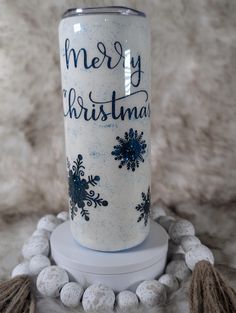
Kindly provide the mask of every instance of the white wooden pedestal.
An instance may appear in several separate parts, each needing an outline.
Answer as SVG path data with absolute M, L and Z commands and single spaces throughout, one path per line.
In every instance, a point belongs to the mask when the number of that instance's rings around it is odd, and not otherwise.
M 57 265 L 67 270 L 72 280 L 78 281 L 85 287 L 94 283 L 101 283 L 106 285 L 117 291 L 128 289 L 134 291 L 139 283 L 144 280 L 153 279 L 161 275 L 165 267 L 168 247 L 168 236 L 165 230 L 157 223 L 151 221 L 151 226 L 150 233 L 147 239 L 140 245 L 130 249 L 116 252 L 102 252 L 88 249 L 79 245 L 72 237 L 70 230 L 70 226 L 69 222 L 65 222 L 55 229 L 52 234 L 50 239 L 51 247 L 51 253 L 54 260 Z

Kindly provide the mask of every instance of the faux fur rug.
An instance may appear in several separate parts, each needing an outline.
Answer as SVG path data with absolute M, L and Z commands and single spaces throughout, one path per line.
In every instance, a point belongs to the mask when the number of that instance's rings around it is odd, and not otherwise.
M 236 84 L 236 2 L 232 0 L 200 0 L 98 1 L 63 0 L 35 1 L 0 0 L 0 186 L 0 277 L 5 279 L 16 262 L 22 243 L 32 231 L 39 214 L 64 210 L 67 206 L 62 101 L 60 81 L 57 27 L 62 13 L 69 7 L 79 7 L 95 5 L 126 5 L 146 12 L 150 19 L 152 31 L 152 171 L 152 201 L 154 205 L 160 200 L 169 207 L 173 213 L 190 219 L 195 224 L 201 239 L 213 249 L 219 266 L 231 279 L 235 285 L 236 250 L 235 246 L 236 234 L 235 230 L 236 212 L 235 208 L 236 192 Z M 173 309 L 178 307 L 177 302 L 182 301 L 179 295 L 173 301 Z M 61 312 L 55 308 L 43 311 Z M 180 306 L 179 313 L 187 312 Z M 177 308 L 169 311 L 177 313 Z
M 59 210 L 66 206 L 66 189 L 62 102 L 60 82 L 58 42 L 58 23 L 63 12 L 69 7 L 99 5 L 125 5 L 145 11 L 150 18 L 152 33 L 152 160 L 153 171 L 152 202 L 162 199 L 167 205 L 173 205 L 193 199 L 198 202 L 212 202 L 220 204 L 236 200 L 236 105 L 236 84 L 236 31 L 235 20 L 236 8 L 234 0 L 174 0 L 160 1 L 156 0 L 144 1 L 93 1 L 51 0 L 44 2 L 30 1 L 0 0 L 0 79 L 1 83 L 0 96 L 0 141 L 1 151 L 0 182 L 0 210 L 4 215 L 19 212 L 25 213 L 34 211 Z

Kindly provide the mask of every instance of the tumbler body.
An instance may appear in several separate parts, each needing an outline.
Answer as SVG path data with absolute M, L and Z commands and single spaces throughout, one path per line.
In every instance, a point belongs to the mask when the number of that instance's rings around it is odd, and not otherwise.
M 72 235 L 77 242 L 86 247 L 103 251 L 114 251 L 130 248 L 139 244 L 146 238 L 149 232 L 150 198 L 150 50 L 150 36 L 148 23 L 144 14 L 127 8 L 109 8 L 102 8 L 69 10 L 64 16 L 59 25 L 60 56 L 67 164 L 69 205 Z

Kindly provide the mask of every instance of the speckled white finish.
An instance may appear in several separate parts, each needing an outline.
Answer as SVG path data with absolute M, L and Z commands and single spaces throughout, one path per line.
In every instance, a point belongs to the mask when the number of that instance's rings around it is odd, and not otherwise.
M 212 264 L 214 264 L 214 257 L 210 249 L 207 247 L 203 245 L 200 244 L 193 247 L 185 253 L 185 261 L 188 267 L 192 270 L 193 270 L 196 264 L 200 261 L 204 260 L 208 261 Z
M 175 219 L 171 216 L 159 216 L 159 218 L 158 216 L 156 220 L 168 233 L 170 225 L 172 225 L 173 222 L 174 224 Z
M 141 283 L 137 288 L 136 293 L 140 301 L 144 306 L 149 307 L 155 307 L 153 306 L 164 304 L 166 300 L 167 294 L 166 295 L 166 290 L 163 284 L 156 280 L 146 280 Z
M 36 275 L 38 275 L 41 271 L 43 269 L 51 265 L 51 263 L 48 257 L 44 255 L 36 255 L 32 257 L 29 263 L 29 266 L 31 274 Z
M 180 244 L 182 235 L 183 236 L 190 235 L 195 235 L 195 231 L 194 227 L 190 221 L 182 219 L 178 220 L 174 223 L 171 224 L 169 228 L 169 233 L 170 237 L 176 244 Z
M 142 193 L 147 193 L 151 183 L 150 176 L 150 117 L 128 119 L 127 114 L 122 120 L 118 113 L 121 106 L 132 109 L 137 106 L 138 113 L 143 107 L 147 108 L 150 101 L 150 35 L 147 21 L 144 17 L 113 14 L 99 14 L 95 15 L 77 16 L 66 18 L 61 21 L 59 29 L 60 39 L 60 51 L 63 95 L 64 113 L 68 112 L 69 91 L 74 88 L 77 100 L 80 95 L 83 99 L 84 111 L 79 115 L 81 111 L 81 98 L 79 103 L 75 102 L 72 109 L 77 110 L 78 120 L 68 114 L 65 118 L 66 155 L 71 165 L 71 168 L 79 153 L 83 158 L 84 174 L 83 178 L 87 180 L 89 175 L 98 175 L 100 179 L 96 186 L 89 186 L 88 191 L 99 193 L 100 197 L 108 202 L 107 206 L 99 205 L 95 207 L 94 202 L 85 201 L 85 207 L 89 212 L 89 222 L 82 217 L 80 207 L 71 223 L 72 236 L 82 245 L 96 250 L 109 251 L 126 249 L 139 244 L 146 238 L 149 232 L 149 221 L 145 227 L 144 220 L 137 222 L 141 213 L 134 208 L 143 201 Z M 147 145 L 146 151 L 143 155 L 144 163 L 140 159 L 139 166 L 134 172 L 125 165 L 119 169 L 120 160 L 116 161 L 111 153 L 119 143 L 115 137 L 124 138 L 125 132 L 129 132 L 130 128 L 144 133 L 143 137 Z M 84 52 L 79 53 L 77 69 L 74 65 L 71 53 L 69 68 L 67 70 L 65 40 L 70 39 L 70 48 L 74 48 L 76 52 L 83 47 L 88 54 L 88 65 L 94 56 L 99 58 L 99 65 L 104 57 L 96 46 L 101 42 L 105 45 L 106 52 L 111 58 L 112 67 L 116 64 L 120 58 L 117 52 L 120 48 L 114 46 L 115 42 L 121 42 L 124 60 L 113 69 L 109 69 L 107 64 L 108 56 L 99 68 L 86 70 L 84 66 Z M 85 109 L 90 117 L 92 109 L 96 110 L 96 117 L 100 109 L 100 104 L 93 105 L 88 93 L 92 92 L 92 98 L 96 101 L 100 101 L 103 105 L 104 111 L 111 112 L 112 108 L 111 103 L 104 103 L 112 100 L 112 91 L 116 91 L 116 98 L 127 97 L 116 101 L 116 118 L 110 112 L 105 121 L 101 119 L 102 114 L 97 120 L 86 121 L 84 115 Z M 130 64 L 132 56 L 136 62 L 139 54 L 142 69 L 140 84 L 135 88 L 131 83 L 131 74 L 137 81 L 137 67 L 133 68 Z M 148 101 L 144 92 L 148 91 Z
M 152 218 L 155 220 L 161 216 L 165 216 L 167 215 L 165 210 L 162 206 L 158 205 L 157 205 L 153 207 L 152 210 Z
M 184 251 L 185 252 L 186 252 L 193 247 L 202 243 L 200 241 L 196 236 L 186 235 L 188 236 L 183 236 L 181 239 L 181 243 L 180 243 L 182 248 Z
M 73 282 L 69 282 L 63 286 L 60 292 L 60 299 L 63 304 L 67 307 L 73 308 L 77 307 L 80 303 L 80 301 L 84 291 L 82 287 L 79 283 Z
M 118 311 L 127 312 L 136 312 L 139 304 L 139 299 L 138 301 L 137 295 L 129 290 L 124 290 L 117 294 L 116 299 L 116 303 Z
M 54 215 L 49 214 L 44 216 L 38 221 L 37 228 L 40 229 L 44 229 L 50 232 L 52 232 L 62 221 L 54 216 Z
M 30 272 L 29 265 L 29 261 L 25 261 L 21 263 L 15 266 L 15 267 L 12 271 L 11 276 L 12 278 L 17 276 L 20 275 L 28 275 L 32 274 Z
M 177 279 L 174 275 L 169 274 L 165 274 L 163 275 L 159 278 L 159 282 L 163 284 L 166 288 L 168 294 L 169 294 L 175 291 L 179 288 L 179 283 Z
M 171 274 L 178 278 L 179 282 L 180 281 L 187 279 L 191 274 L 191 272 L 187 266 L 184 260 L 174 260 L 167 264 L 166 271 L 167 274 Z
M 48 239 L 50 238 L 51 232 L 45 229 L 37 229 L 33 232 L 32 236 L 43 236 L 47 238 Z
M 29 259 L 34 256 L 40 254 L 48 256 L 49 252 L 49 243 L 48 239 L 44 236 L 31 236 L 24 244 L 22 250 L 22 256 L 23 254 L 24 258 Z
M 69 219 L 69 215 L 68 211 L 61 211 L 63 212 L 60 212 L 57 214 L 57 218 L 63 221 L 65 221 Z
M 96 284 L 89 286 L 85 291 L 83 295 L 82 304 L 85 311 L 86 312 L 104 312 L 108 311 L 113 310 L 114 305 L 115 301 L 115 295 L 112 289 L 104 285 L 100 284 Z
M 57 266 L 53 265 L 45 268 L 40 272 L 37 278 L 36 285 L 38 290 L 43 296 L 54 297 L 58 297 L 61 289 L 65 284 L 69 282 L 69 278 L 67 272 L 61 268 Z

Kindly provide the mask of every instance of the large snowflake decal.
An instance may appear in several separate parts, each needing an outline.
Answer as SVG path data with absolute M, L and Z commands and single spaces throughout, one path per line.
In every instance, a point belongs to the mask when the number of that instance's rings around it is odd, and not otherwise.
M 119 168 L 121 168 L 126 165 L 126 166 L 128 170 L 132 169 L 133 172 L 138 166 L 139 168 L 140 161 L 144 162 L 143 154 L 146 152 L 146 148 L 147 146 L 145 140 L 141 139 L 143 138 L 143 132 L 139 133 L 136 129 L 135 131 L 131 128 L 130 127 L 129 132 L 125 132 L 124 137 L 125 138 L 121 138 L 117 135 L 116 139 L 119 143 L 119 145 L 114 146 L 114 150 L 110 153 L 114 156 L 114 159 L 120 161 Z
M 90 189 L 91 187 L 95 187 L 100 180 L 100 176 L 94 176 L 90 175 L 87 179 L 83 178 L 85 168 L 83 164 L 83 158 L 80 153 L 77 158 L 73 163 L 72 168 L 70 163 L 67 158 L 68 175 L 69 195 L 70 199 L 71 215 L 71 219 L 73 220 L 79 210 L 82 217 L 87 221 L 89 221 L 89 210 L 85 206 L 91 207 L 93 205 L 94 209 L 98 206 L 107 206 L 108 202 L 100 197 L 99 193 L 96 195 L 94 190 Z
M 135 208 L 140 214 L 137 220 L 137 222 L 144 220 L 144 225 L 147 226 L 149 215 L 150 217 L 150 187 L 148 187 L 148 191 L 146 195 L 143 191 L 142 194 L 142 200 L 143 200 L 140 205 L 139 203 Z

